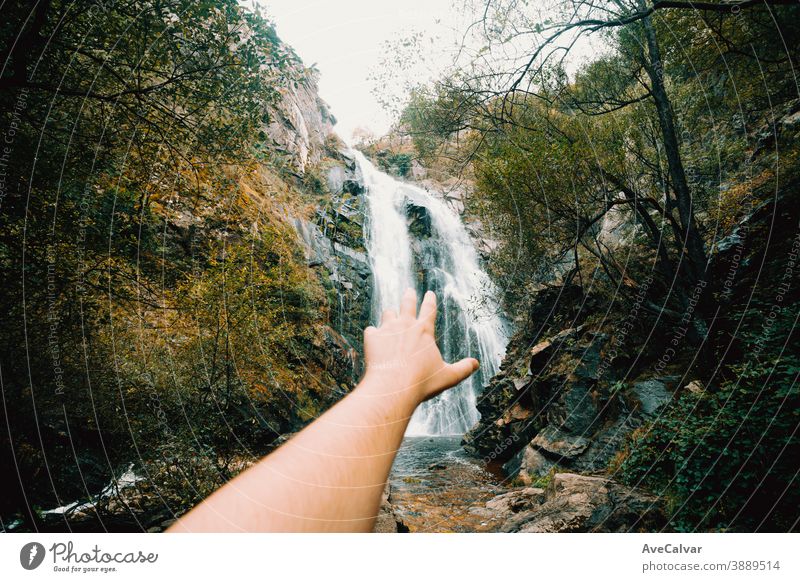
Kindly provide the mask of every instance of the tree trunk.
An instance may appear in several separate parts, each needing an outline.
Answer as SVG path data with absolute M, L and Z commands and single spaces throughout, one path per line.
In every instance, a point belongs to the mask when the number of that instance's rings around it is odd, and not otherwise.
M 663 81 L 663 67 L 659 47 L 650 17 L 642 20 L 649 57 L 644 59 L 644 67 L 651 82 L 651 89 L 657 112 L 666 154 L 669 173 L 676 199 L 676 204 L 683 233 L 683 241 L 677 241 L 683 245 L 685 272 L 689 286 L 694 286 L 704 277 L 707 261 L 703 241 L 697 229 L 692 206 L 693 202 L 681 157 L 675 127 L 672 107 Z

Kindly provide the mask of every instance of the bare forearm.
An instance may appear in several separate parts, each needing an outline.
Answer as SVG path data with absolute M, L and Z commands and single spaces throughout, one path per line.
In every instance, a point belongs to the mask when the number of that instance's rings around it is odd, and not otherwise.
M 390 377 L 375 375 L 366 377 L 352 393 L 279 449 L 221 489 L 173 526 L 172 531 L 371 531 L 379 506 L 381 496 L 394 458 L 417 402 L 400 386 L 394 386 Z
M 369 327 L 365 331 L 366 377 L 353 392 L 283 446 L 216 492 L 173 526 L 170 531 L 323 531 L 362 532 L 371 530 L 379 508 L 380 498 L 394 458 L 412 413 L 419 403 L 464 380 L 478 368 L 478 361 L 469 357 L 452 364 L 445 363 L 435 343 L 436 300 L 434 293 L 427 293 L 416 317 L 416 294 L 409 288 L 403 297 L 399 315 L 391 311 L 384 311 L 380 328 Z

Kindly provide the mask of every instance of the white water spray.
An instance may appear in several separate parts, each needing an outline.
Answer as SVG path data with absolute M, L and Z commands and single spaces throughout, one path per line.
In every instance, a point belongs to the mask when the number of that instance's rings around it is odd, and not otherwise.
M 477 397 L 482 387 L 497 371 L 505 351 L 507 332 L 497 304 L 495 286 L 480 265 L 477 253 L 461 220 L 445 203 L 419 187 L 399 181 L 378 170 L 359 152 L 354 152 L 367 188 L 368 215 L 366 243 L 374 281 L 373 320 L 377 324 L 383 310 L 398 308 L 403 291 L 409 287 L 416 288 L 419 295 L 430 289 L 437 293 L 440 313 L 437 322 L 437 334 L 444 359 L 451 362 L 469 356 L 479 358 L 482 368 L 465 382 L 420 406 L 409 424 L 407 435 L 442 435 L 463 434 L 477 422 L 479 417 L 476 407 Z M 409 229 L 409 214 L 416 212 L 418 220 L 429 221 L 422 236 L 413 237 Z

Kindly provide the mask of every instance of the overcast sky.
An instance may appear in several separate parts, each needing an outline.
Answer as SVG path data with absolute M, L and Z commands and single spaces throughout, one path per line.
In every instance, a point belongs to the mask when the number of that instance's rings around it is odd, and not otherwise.
M 404 96 L 407 80 L 422 83 L 438 78 L 453 62 L 456 49 L 462 45 L 465 30 L 477 18 L 466 10 L 465 5 L 483 6 L 481 2 L 470 3 L 464 0 L 251 0 L 260 4 L 275 24 L 280 37 L 294 48 L 307 66 L 314 64 L 321 73 L 320 94 L 329 104 L 338 121 L 337 131 L 343 139 L 350 141 L 354 128 L 366 128 L 377 136 L 385 134 L 393 121 L 392 115 L 383 108 L 375 94 L 376 87 L 375 74 L 384 71 L 380 78 L 386 84 L 376 89 L 385 93 Z M 404 61 L 418 63 L 409 71 L 386 67 L 384 62 L 391 47 L 415 33 L 422 36 L 421 46 L 425 53 Z M 529 57 L 532 39 L 521 34 L 514 42 L 504 44 L 482 59 L 507 63 L 521 58 L 524 63 Z M 570 75 L 582 62 L 595 56 L 605 48 L 602 42 L 584 38 L 573 47 L 565 64 Z M 540 20 L 549 14 L 551 0 L 537 0 L 528 4 L 528 15 Z M 485 40 L 473 38 L 465 42 L 473 48 L 461 54 L 462 64 L 466 54 L 483 45 Z M 560 42 L 570 44 L 571 38 L 566 34 Z
M 258 0 L 275 23 L 279 36 L 296 50 L 307 66 L 315 63 L 321 73 L 320 94 L 329 104 L 338 120 L 337 132 L 347 140 L 355 127 L 366 127 L 377 135 L 384 134 L 391 124 L 391 116 L 383 110 L 373 92 L 376 83 L 369 78 L 381 65 L 387 42 L 403 38 L 414 32 L 423 32 L 427 38 L 437 39 L 431 50 L 440 52 L 438 63 L 450 62 L 453 44 L 453 31 L 460 21 L 457 12 L 451 8 L 453 0 Z M 422 76 L 435 74 L 428 66 Z

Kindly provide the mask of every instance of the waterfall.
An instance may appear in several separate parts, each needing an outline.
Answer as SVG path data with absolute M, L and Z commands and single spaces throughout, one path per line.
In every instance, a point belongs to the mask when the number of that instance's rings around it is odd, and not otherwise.
M 367 214 L 366 245 L 374 281 L 372 317 L 376 325 L 383 310 L 398 308 L 404 289 L 414 287 L 420 299 L 426 290 L 436 291 L 438 301 L 437 339 L 445 360 L 451 362 L 469 356 L 479 358 L 481 369 L 465 382 L 420 406 L 409 423 L 407 435 L 444 435 L 463 434 L 478 421 L 477 397 L 481 389 L 498 370 L 508 338 L 505 324 L 499 314 L 495 286 L 481 266 L 474 246 L 458 215 L 441 200 L 419 187 L 397 180 L 375 168 L 360 152 L 354 152 L 367 190 Z

